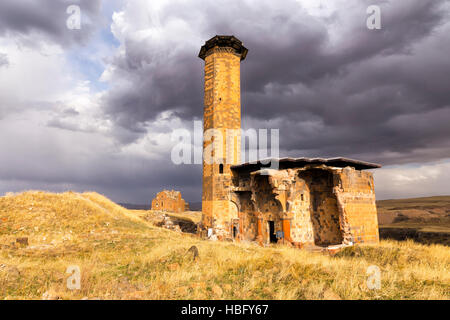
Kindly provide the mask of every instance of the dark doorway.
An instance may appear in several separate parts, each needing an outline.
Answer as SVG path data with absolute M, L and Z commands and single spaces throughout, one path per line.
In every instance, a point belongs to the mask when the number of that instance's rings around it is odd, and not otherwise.
M 275 232 L 275 225 L 274 221 L 268 221 L 269 227 L 269 231 L 270 243 L 276 243 L 277 241 L 277 240 Z
M 237 236 L 237 230 L 236 226 L 233 226 L 233 238 L 236 238 Z

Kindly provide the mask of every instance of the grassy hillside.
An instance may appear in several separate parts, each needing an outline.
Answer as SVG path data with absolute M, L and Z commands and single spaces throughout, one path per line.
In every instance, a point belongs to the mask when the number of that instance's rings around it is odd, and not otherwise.
M 417 222 L 431 223 L 443 220 L 447 223 L 450 223 L 450 196 L 438 196 L 434 197 L 416 198 L 405 199 L 385 200 L 377 201 L 377 207 L 382 219 L 379 223 L 386 224 L 400 222 L 400 220 L 413 220 Z
M 145 220 L 96 193 L 72 193 L 52 194 L 41 192 L 28 192 L 0 197 L 0 299 L 39 299 L 43 298 L 80 299 L 84 298 L 115 299 L 450 299 L 450 256 L 448 247 L 437 245 L 428 246 L 407 242 L 384 241 L 378 246 L 364 246 L 348 248 L 335 256 L 278 246 L 262 248 L 252 244 L 204 241 L 190 234 L 182 234 L 154 226 Z M 80 267 L 82 277 L 80 290 L 70 290 L 66 288 L 67 266 L 76 265 Z M 366 283 L 366 270 L 371 265 L 377 265 L 381 270 L 381 290 L 368 290 Z M 30 245 L 21 247 L 11 243 L 20 237 L 28 237 Z M 193 245 L 197 246 L 200 258 L 194 261 L 187 251 Z
M 412 238 L 425 243 L 433 242 L 450 245 L 450 196 L 435 196 L 437 197 L 414 198 L 377 201 L 378 213 L 378 219 L 380 227 L 380 235 L 392 238 L 401 239 L 407 237 Z

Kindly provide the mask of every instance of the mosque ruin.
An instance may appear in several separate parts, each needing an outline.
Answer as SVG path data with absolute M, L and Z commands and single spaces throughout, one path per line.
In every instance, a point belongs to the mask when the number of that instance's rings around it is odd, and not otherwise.
M 345 158 L 290 158 L 272 159 L 272 163 L 276 162 L 278 169 L 273 169 L 261 161 L 241 163 L 240 134 L 241 120 L 240 77 L 240 64 L 246 57 L 248 51 L 240 40 L 233 36 L 214 36 L 201 47 L 199 57 L 205 61 L 204 74 L 204 135 L 203 150 L 220 148 L 227 151 L 226 159 L 222 153 L 217 153 L 213 162 L 203 160 L 202 222 L 199 227 L 201 235 L 211 238 L 256 241 L 262 244 L 279 242 L 288 243 L 297 247 L 313 246 L 326 247 L 336 245 L 351 245 L 357 243 L 379 243 L 377 213 L 372 172 L 364 170 L 379 168 L 378 164 Z M 216 141 L 214 136 L 207 135 L 208 129 L 214 129 L 227 139 Z

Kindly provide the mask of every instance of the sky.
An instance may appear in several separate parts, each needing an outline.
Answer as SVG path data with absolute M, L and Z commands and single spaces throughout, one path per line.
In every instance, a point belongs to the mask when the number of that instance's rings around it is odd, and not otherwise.
M 242 124 L 244 128 L 279 129 L 280 156 L 301 157 L 349 157 L 381 164 L 383 168 L 374 171 L 377 199 L 450 195 L 450 3 L 443 0 L 306 0 L 222 0 L 210 1 L 192 0 L 151 1 L 137 0 L 1 0 L 0 5 L 0 194 L 35 189 L 57 192 L 68 190 L 99 192 L 118 202 L 149 204 L 157 192 L 165 188 L 180 190 L 187 201 L 198 202 L 201 198 L 201 164 L 173 164 L 170 154 L 176 142 L 172 138 L 173 130 L 182 128 L 193 132 L 195 121 L 202 121 L 203 103 L 203 61 L 196 56 L 204 42 L 217 34 L 236 35 L 250 51 L 241 65 Z M 378 5 L 381 13 L 381 29 L 368 29 L 367 22 L 369 5 Z M 66 12 L 71 4 L 80 7 L 80 29 L 69 28 L 67 22 L 73 12 Z M 200 144 L 192 141 L 192 147 L 199 152 Z

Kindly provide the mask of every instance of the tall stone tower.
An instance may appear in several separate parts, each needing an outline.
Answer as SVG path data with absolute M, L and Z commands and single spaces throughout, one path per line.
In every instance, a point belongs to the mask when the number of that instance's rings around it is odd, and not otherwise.
M 238 208 L 231 200 L 231 173 L 230 166 L 240 163 L 240 142 L 241 114 L 240 87 L 240 62 L 245 59 L 248 50 L 244 47 L 242 42 L 233 36 L 215 36 L 206 42 L 201 48 L 199 57 L 205 61 L 204 98 L 203 173 L 202 214 L 202 223 L 204 228 L 215 234 L 220 238 L 234 237 L 237 231 L 235 222 L 238 217 Z

